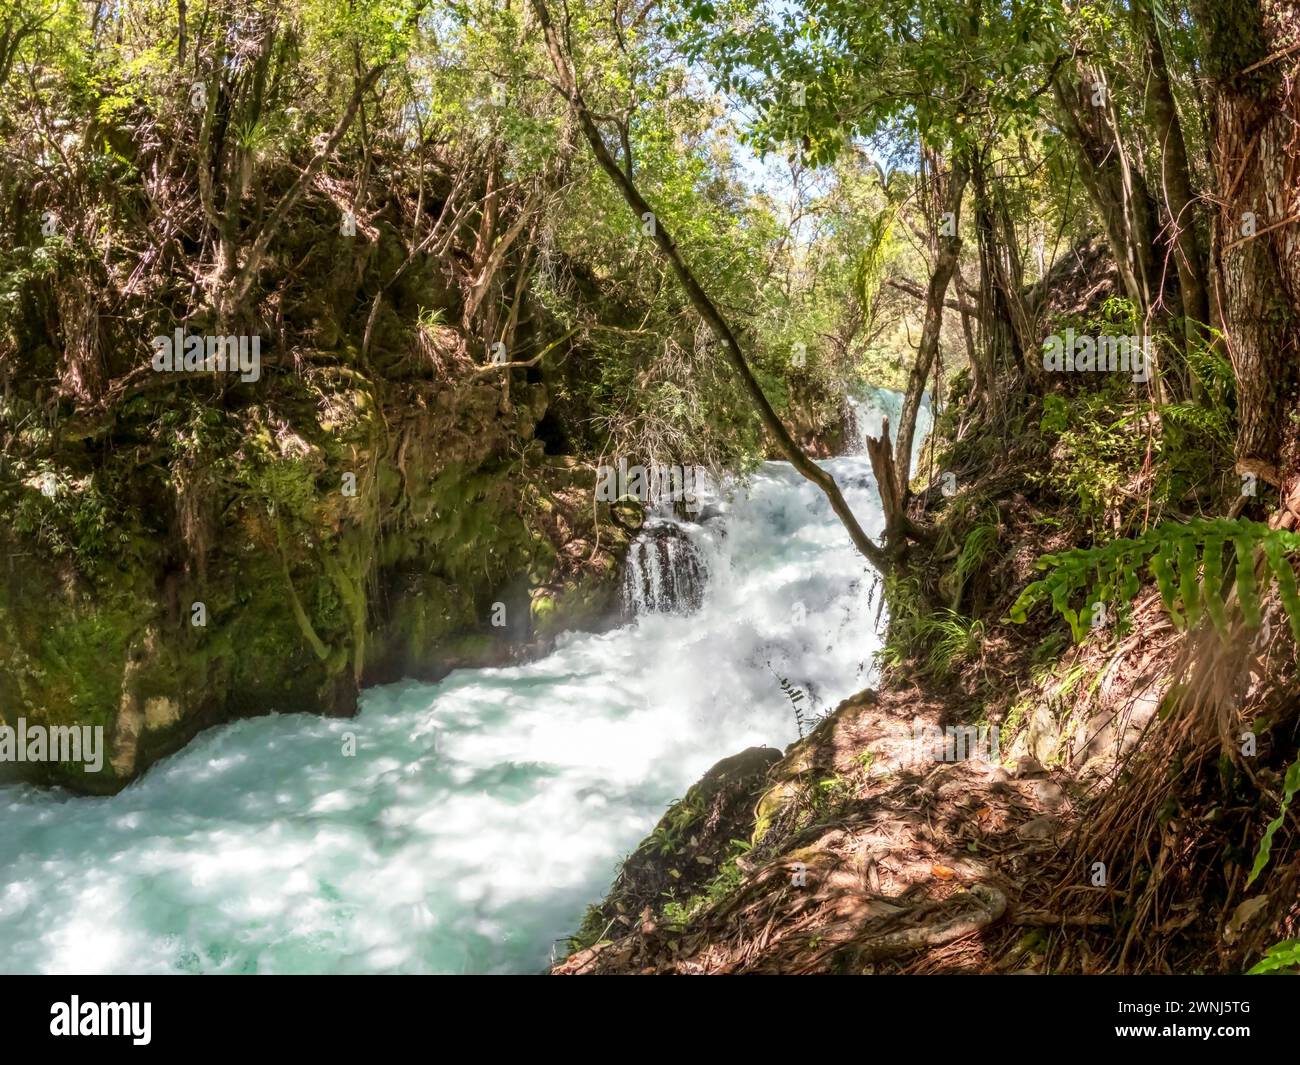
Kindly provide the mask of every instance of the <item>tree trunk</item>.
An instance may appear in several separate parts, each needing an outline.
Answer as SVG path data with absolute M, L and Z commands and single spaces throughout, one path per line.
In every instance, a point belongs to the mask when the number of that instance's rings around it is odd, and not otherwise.
M 977 155 L 973 160 L 971 180 L 980 269 L 978 308 L 986 355 L 984 373 L 988 384 L 990 414 L 999 409 L 1005 396 L 1014 390 L 1015 383 L 1022 380 L 1026 357 L 1033 358 L 1035 353 L 1023 353 L 1020 349 L 1017 331 L 1014 327 L 1010 293 L 1006 291 L 1006 277 L 1000 261 L 1001 256 L 999 234 L 995 210 L 982 160 Z
M 1133 10 L 1145 47 L 1149 70 L 1147 107 L 1159 142 L 1162 171 L 1162 187 L 1169 217 L 1184 318 L 1184 328 L 1188 341 L 1195 341 L 1209 320 L 1206 257 L 1197 226 L 1198 215 L 1186 145 L 1174 97 L 1163 46 L 1149 0 L 1135 0 Z
M 941 179 L 936 165 L 933 170 L 933 179 L 937 186 L 935 200 L 943 207 L 935 230 L 937 251 L 934 268 L 928 286 L 922 332 L 916 356 L 910 374 L 901 412 L 894 458 L 896 476 L 903 489 L 901 494 L 904 501 L 911 472 L 911 457 L 917 417 L 922 396 L 937 354 L 943 317 L 945 296 L 960 255 L 961 241 L 959 224 L 961 203 L 969 175 L 969 169 L 965 160 L 957 156 L 946 179 Z M 951 215 L 951 233 L 944 232 L 944 214 Z M 937 156 L 931 155 L 932 162 L 937 163 Z
M 1080 175 L 1092 203 L 1103 224 L 1127 295 L 1131 298 L 1143 316 L 1153 307 L 1156 295 L 1152 287 L 1159 278 L 1155 245 L 1156 219 L 1147 184 L 1142 173 L 1127 166 L 1127 154 L 1112 120 L 1107 86 L 1099 70 L 1080 63 L 1077 82 L 1059 76 L 1053 84 L 1064 131 L 1075 146 L 1080 163 Z
M 1205 69 L 1211 84 L 1211 142 L 1217 209 L 1214 219 L 1212 256 L 1221 328 L 1237 379 L 1238 427 L 1236 450 L 1238 469 L 1280 486 L 1284 473 L 1295 473 L 1298 430 L 1288 418 L 1296 412 L 1300 370 L 1300 150 L 1294 133 L 1300 122 L 1300 57 L 1284 50 L 1300 38 L 1300 8 L 1275 0 L 1200 0 L 1195 11 L 1204 39 Z

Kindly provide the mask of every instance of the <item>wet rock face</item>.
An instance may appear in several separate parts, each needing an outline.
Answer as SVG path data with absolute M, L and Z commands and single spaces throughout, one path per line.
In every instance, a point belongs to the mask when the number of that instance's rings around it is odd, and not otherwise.
M 25 762 L 13 769 L 20 779 L 95 794 L 116 792 L 211 725 L 272 712 L 352 716 L 360 687 L 408 678 L 436 680 L 455 668 L 510 664 L 543 652 L 562 630 L 600 627 L 617 615 L 620 559 L 632 535 L 611 520 L 609 507 L 590 504 L 594 469 L 580 459 L 548 460 L 535 440 L 522 444 L 497 415 L 498 388 L 487 405 L 475 384 L 462 409 L 437 413 L 432 386 L 413 385 L 394 391 L 384 417 L 404 430 L 383 441 L 376 416 L 345 438 L 317 421 L 318 407 L 307 406 L 291 438 L 299 449 L 285 457 L 274 440 L 247 460 L 256 487 L 269 468 L 286 500 L 272 515 L 255 488 L 236 484 L 215 510 L 197 562 L 185 569 L 165 531 L 179 505 L 160 487 L 132 481 L 132 493 L 160 501 L 145 508 L 119 556 L 100 563 L 90 551 L 55 557 L 17 523 L 0 523 L 0 554 L 11 559 L 0 571 L 0 723 L 102 728 L 106 753 L 102 769 L 88 773 L 72 761 Z M 500 457 L 517 444 L 525 449 L 531 497 L 522 499 L 516 464 Z M 379 474 L 359 480 L 355 497 L 338 490 L 344 472 L 373 467 Z M 192 606 L 202 602 L 205 620 L 195 624 Z M 243 426 L 245 415 L 235 409 L 228 421 Z
M 623 580 L 623 607 L 629 616 L 655 612 L 690 613 L 700 608 L 708 572 L 697 547 L 688 534 L 677 525 L 664 523 L 648 525 L 630 547 L 624 563 Z

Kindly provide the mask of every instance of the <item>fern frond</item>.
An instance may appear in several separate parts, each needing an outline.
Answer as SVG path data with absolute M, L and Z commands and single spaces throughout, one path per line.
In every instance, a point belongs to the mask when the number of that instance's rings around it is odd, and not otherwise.
M 1262 620 L 1262 597 L 1267 588 L 1260 588 L 1255 565 L 1256 553 L 1262 551 L 1269 566 L 1263 570 L 1265 585 L 1276 583 L 1281 604 L 1288 617 L 1293 636 L 1300 644 L 1300 592 L 1290 556 L 1300 551 L 1300 534 L 1245 519 L 1195 519 L 1186 523 L 1166 522 L 1153 527 L 1139 537 L 1118 539 L 1097 547 L 1041 556 L 1036 565 L 1050 575 L 1027 586 L 1009 610 L 1010 620 L 1023 624 L 1030 610 L 1047 600 L 1070 625 L 1077 640 L 1087 631 L 1072 603 L 1082 597 L 1084 604 L 1110 600 L 1119 595 L 1126 604 L 1137 591 L 1137 574 L 1144 561 L 1156 583 L 1164 606 L 1177 627 L 1195 624 L 1205 612 L 1221 636 L 1228 633 L 1224 607 L 1223 547 L 1231 542 L 1235 557 L 1235 584 L 1242 617 L 1249 628 L 1258 628 Z

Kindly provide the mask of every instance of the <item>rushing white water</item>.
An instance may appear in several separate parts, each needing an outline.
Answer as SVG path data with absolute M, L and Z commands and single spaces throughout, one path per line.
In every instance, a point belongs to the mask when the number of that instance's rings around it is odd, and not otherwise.
M 754 744 L 784 745 L 796 737 L 796 723 L 777 676 L 804 690 L 815 714 L 866 685 L 876 647 L 873 577 L 818 491 L 782 463 L 767 463 L 720 517 L 688 530 L 709 576 L 702 604 L 693 614 L 649 613 L 606 635 L 569 634 L 546 659 L 514 668 L 457 671 L 438 684 L 402 683 L 365 691 L 359 717 L 346 721 L 291 715 L 246 720 L 208 731 L 117 796 L 92 800 L 16 786 L 0 790 L 0 970 L 8 972 L 526 972 L 544 969 L 556 945 L 607 888 L 619 861 L 650 829 L 666 807 L 717 760 Z M 827 462 L 869 533 L 880 529 L 879 503 L 865 458 L 850 456 Z M 897 422 L 897 396 L 876 399 Z M 356 756 L 342 755 L 346 733 L 356 735 Z

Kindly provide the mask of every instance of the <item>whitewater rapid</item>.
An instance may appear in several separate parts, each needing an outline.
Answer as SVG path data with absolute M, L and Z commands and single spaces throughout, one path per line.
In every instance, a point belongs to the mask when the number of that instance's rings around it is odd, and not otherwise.
M 752 745 L 784 746 L 797 737 L 796 719 L 777 677 L 806 692 L 804 715 L 823 713 L 870 682 L 877 636 L 875 575 L 853 548 L 820 493 L 783 463 L 769 462 L 724 507 L 724 515 L 686 529 L 708 575 L 702 606 L 692 614 L 649 613 L 608 634 L 568 634 L 546 658 L 520 667 L 458 671 L 436 684 L 405 682 L 367 690 L 352 721 L 277 714 L 210 729 L 114 798 L 83 798 L 23 786 L 0 789 L 0 971 L 29 973 L 123 973 L 532 972 L 542 970 L 609 885 L 619 863 L 677 798 L 716 761 Z M 826 460 L 858 518 L 873 536 L 881 529 L 879 499 L 864 455 Z M 860 408 L 860 433 L 887 412 L 896 426 L 898 396 L 884 392 Z M 355 756 L 344 756 L 348 733 L 355 737 Z

